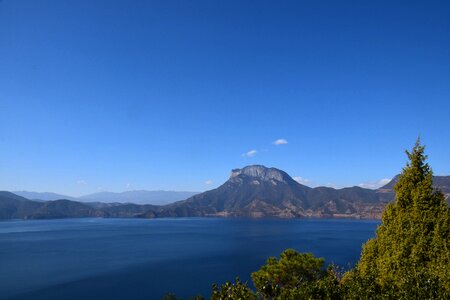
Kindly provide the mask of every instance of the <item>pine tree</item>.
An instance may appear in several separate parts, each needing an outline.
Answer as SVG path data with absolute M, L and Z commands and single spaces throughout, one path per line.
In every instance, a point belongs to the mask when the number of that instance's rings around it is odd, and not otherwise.
M 424 148 L 418 139 L 411 153 L 406 151 L 409 161 L 403 170 L 398 182 L 395 186 L 396 198 L 394 203 L 388 204 L 382 216 L 382 221 L 376 232 L 376 237 L 368 241 L 364 246 L 360 260 L 355 269 L 347 274 L 343 279 L 347 284 L 350 298 L 364 298 L 429 299 L 450 299 L 450 216 L 449 209 L 442 192 L 433 189 L 432 182 L 432 170 L 426 162 L 427 157 L 424 153 Z

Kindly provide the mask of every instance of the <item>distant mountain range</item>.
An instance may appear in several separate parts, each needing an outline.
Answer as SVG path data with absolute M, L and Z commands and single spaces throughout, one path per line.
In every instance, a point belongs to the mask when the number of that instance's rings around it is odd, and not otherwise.
M 186 199 L 194 195 L 198 194 L 198 192 L 174 191 L 158 191 L 137 190 L 133 191 L 128 191 L 119 193 L 109 192 L 100 192 L 78 197 L 74 197 L 48 192 L 41 193 L 37 192 L 21 191 L 14 191 L 13 193 L 31 200 L 42 201 L 51 201 L 63 199 L 72 200 L 80 202 L 93 202 L 116 203 L 129 203 L 142 204 L 163 205 Z
M 50 197 L 62 196 L 48 193 L 44 195 L 22 194 L 42 201 L 33 201 L 11 192 L 0 192 L 0 219 L 11 219 L 15 218 L 24 219 L 79 217 L 132 217 L 145 218 L 168 217 L 216 216 L 225 217 L 279 217 L 286 218 L 309 217 L 368 218 L 379 218 L 386 204 L 394 199 L 393 187 L 399 177 L 397 176 L 388 184 L 376 190 L 354 187 L 339 189 L 324 187 L 311 188 L 297 182 L 286 173 L 275 168 L 269 168 L 259 165 L 254 165 L 232 170 L 230 178 L 218 188 L 197 195 L 188 195 L 188 199 L 165 205 L 155 205 L 118 202 L 135 202 L 132 197 L 143 193 L 149 195 L 147 191 L 141 191 L 121 193 L 99 193 L 82 197 L 85 203 L 68 199 L 55 200 Z M 441 189 L 449 201 L 450 189 L 450 176 L 434 176 L 435 187 Z M 44 196 L 52 200 L 43 202 Z M 150 192 L 154 197 L 158 192 Z
M 28 199 L 30 200 L 41 201 L 51 201 L 60 199 L 75 200 L 76 200 L 76 197 L 73 197 L 65 195 L 49 192 L 40 192 L 20 191 L 13 191 L 12 193 Z

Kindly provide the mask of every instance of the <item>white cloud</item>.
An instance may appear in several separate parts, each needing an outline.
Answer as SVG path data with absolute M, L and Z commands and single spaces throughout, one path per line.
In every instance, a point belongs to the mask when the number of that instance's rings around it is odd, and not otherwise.
M 242 155 L 242 156 L 247 157 L 252 157 L 256 155 L 258 151 L 253 149 L 254 150 L 251 150 L 243 154 Z
M 310 180 L 306 178 L 302 178 L 302 177 L 297 176 L 292 178 L 299 183 L 304 185 L 308 185 L 310 182 Z
M 213 180 L 209 179 L 204 182 L 205 185 L 209 185 L 213 184 Z
M 131 184 L 129 183 L 127 183 L 126 186 L 126 188 L 130 188 Z
M 361 183 L 357 186 L 364 188 L 371 189 L 376 189 L 381 187 L 385 185 L 391 181 L 392 180 L 388 178 L 384 178 L 377 181 L 372 181 Z
M 285 139 L 278 139 L 274 141 L 273 144 L 278 146 L 279 145 L 283 145 L 288 144 L 288 141 Z
M 84 180 L 78 180 L 77 183 L 79 185 L 87 185 L 87 182 Z

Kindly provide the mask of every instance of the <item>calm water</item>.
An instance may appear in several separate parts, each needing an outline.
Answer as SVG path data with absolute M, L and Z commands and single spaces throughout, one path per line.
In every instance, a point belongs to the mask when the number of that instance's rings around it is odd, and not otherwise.
M 259 269 L 268 256 L 278 256 L 283 249 L 292 248 L 302 252 L 310 252 L 342 266 L 352 265 L 358 260 L 362 243 L 374 235 L 378 221 L 343 220 L 261 220 L 205 218 L 177 219 L 79 219 L 0 222 L 0 299 L 152 299 L 160 299 L 168 290 L 184 297 L 200 294 L 209 295 L 212 282 L 220 283 L 238 276 L 244 280 L 250 280 L 250 273 Z

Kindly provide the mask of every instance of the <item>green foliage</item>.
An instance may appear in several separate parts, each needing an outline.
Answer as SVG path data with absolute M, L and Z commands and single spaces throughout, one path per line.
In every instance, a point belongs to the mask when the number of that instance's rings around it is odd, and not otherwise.
M 389 204 L 382 215 L 382 222 L 377 230 L 375 238 L 368 241 L 364 246 L 360 260 L 354 270 L 345 275 L 344 280 L 348 297 L 352 299 L 362 299 L 371 294 L 370 298 L 423 299 L 446 299 L 450 297 L 450 215 L 448 206 L 442 193 L 433 189 L 432 184 L 432 172 L 425 160 L 424 148 L 418 140 L 411 153 L 407 152 L 409 160 L 400 177 L 395 187 L 396 197 L 395 203 Z
M 236 278 L 236 283 L 233 284 L 229 282 L 227 282 L 220 287 L 220 289 L 213 283 L 213 290 L 211 300 L 223 300 L 227 299 L 240 300 L 244 300 L 248 299 L 250 300 L 254 299 L 256 300 L 256 296 L 250 288 L 248 288 L 247 284 L 240 281 L 239 278 Z
M 279 260 L 271 256 L 267 261 L 267 264 L 258 271 L 252 274 L 252 278 L 256 288 L 260 293 L 266 297 L 274 297 L 280 294 L 280 290 L 299 287 L 310 282 L 318 279 L 322 276 L 323 272 L 321 269 L 324 263 L 324 260 L 319 258 L 314 258 L 312 254 L 309 253 L 305 254 L 299 253 L 292 249 L 288 249 L 282 253 Z
M 329 267 L 327 271 L 323 269 L 324 260 L 321 258 L 316 258 L 311 254 L 299 253 L 292 249 L 288 249 L 282 253 L 279 260 L 272 257 L 267 260 L 267 264 L 258 271 L 252 274 L 252 278 L 258 294 L 262 299 L 339 299 L 340 295 L 340 285 L 338 276 L 333 267 Z

